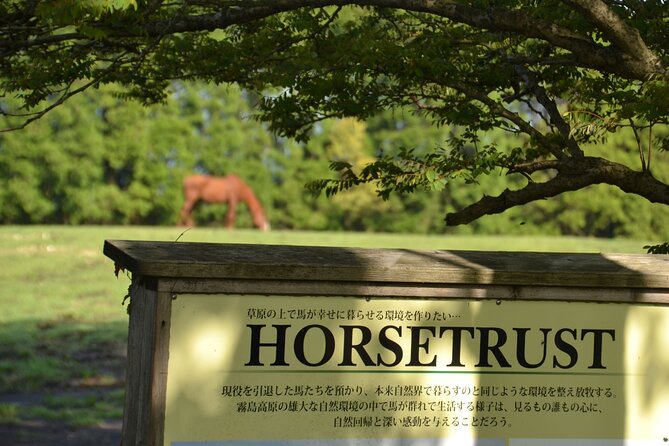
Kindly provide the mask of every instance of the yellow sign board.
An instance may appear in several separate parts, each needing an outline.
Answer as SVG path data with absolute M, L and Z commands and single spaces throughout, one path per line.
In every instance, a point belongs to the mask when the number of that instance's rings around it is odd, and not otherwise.
M 172 303 L 164 437 L 164 446 L 301 445 L 364 446 L 537 445 L 663 445 L 669 434 L 669 307 L 583 303 L 331 297 L 195 295 L 179 295 Z

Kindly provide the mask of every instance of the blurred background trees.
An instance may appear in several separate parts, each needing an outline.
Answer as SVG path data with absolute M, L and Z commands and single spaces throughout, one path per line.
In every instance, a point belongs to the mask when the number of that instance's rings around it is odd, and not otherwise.
M 667 1 L 628 2 L 580 1 L 546 2 L 371 2 L 256 1 L 140 2 L 133 0 L 16 0 L 0 4 L 0 131 L 14 131 L 0 136 L 0 221 L 7 223 L 67 223 L 174 224 L 181 201 L 180 179 L 188 173 L 239 174 L 255 188 L 275 228 L 426 232 L 445 232 L 444 223 L 469 226 L 451 231 L 481 233 L 537 233 L 664 238 L 669 191 L 666 157 L 669 149 Z M 201 206 L 196 215 L 199 224 L 220 224 L 224 210 L 221 206 Z M 329 200 L 308 194 L 308 190 L 333 195 Z M 122 102 L 134 97 L 141 105 Z
M 174 225 L 182 202 L 181 179 L 190 172 L 217 175 L 238 174 L 251 184 L 266 209 L 273 228 L 430 233 L 543 234 L 660 239 L 669 238 L 669 209 L 605 186 L 594 186 L 476 220 L 468 225 L 446 229 L 443 214 L 480 198 L 483 192 L 500 191 L 509 186 L 509 177 L 490 175 L 479 178 L 481 187 L 464 187 L 453 181 L 440 191 L 419 191 L 409 194 L 392 194 L 388 200 L 380 200 L 370 183 L 330 197 L 311 195 L 304 187 L 306 183 L 335 175 L 328 170 L 328 161 L 344 161 L 358 167 L 367 164 L 380 154 L 393 154 L 406 147 L 425 153 L 445 145 L 458 128 L 434 125 L 408 110 L 387 111 L 363 121 L 350 118 L 323 121 L 315 126 L 307 143 L 277 136 L 253 116 L 253 108 L 259 98 L 234 86 L 174 82 L 171 95 L 163 104 L 147 108 L 136 102 L 123 100 L 112 86 L 90 90 L 57 108 L 24 131 L 0 133 L 0 223 Z M 634 165 L 639 156 L 634 136 L 621 131 L 609 137 L 608 143 L 592 148 L 628 165 Z M 222 226 L 226 208 L 220 205 L 201 205 L 194 214 L 199 225 Z M 654 163 L 656 177 L 669 179 L 669 163 L 659 158 Z M 491 134 L 499 147 L 514 146 L 508 135 Z M 240 210 L 238 227 L 251 226 L 247 212 Z M 666 158 L 666 151 L 655 155 Z

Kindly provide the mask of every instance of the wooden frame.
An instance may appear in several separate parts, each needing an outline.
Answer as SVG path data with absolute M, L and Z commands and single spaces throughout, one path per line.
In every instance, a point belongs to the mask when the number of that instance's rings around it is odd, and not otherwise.
M 128 241 L 105 241 L 104 253 L 118 265 L 132 273 L 126 390 L 122 442 L 126 446 L 163 445 L 163 438 L 171 308 L 173 297 L 179 294 L 241 294 L 298 295 L 468 299 L 584 301 L 653 304 L 669 304 L 669 256 L 597 254 L 451 251 L 422 251 L 399 249 L 374 249 L 129 241 Z

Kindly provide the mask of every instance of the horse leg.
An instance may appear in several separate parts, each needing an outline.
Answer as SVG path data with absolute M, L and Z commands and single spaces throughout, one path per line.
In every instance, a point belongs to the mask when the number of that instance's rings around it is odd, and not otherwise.
M 184 226 L 193 227 L 194 223 L 192 216 L 192 212 L 196 201 L 190 200 L 186 200 L 180 211 L 179 224 L 180 226 Z
M 236 213 L 237 201 L 235 200 L 230 200 L 228 204 L 228 208 L 227 211 L 225 224 L 226 228 L 231 229 L 233 229 L 235 223 Z

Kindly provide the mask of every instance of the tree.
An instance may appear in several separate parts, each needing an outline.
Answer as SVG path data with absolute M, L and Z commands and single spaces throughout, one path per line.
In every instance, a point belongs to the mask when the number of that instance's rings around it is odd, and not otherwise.
M 178 115 L 177 107 L 163 107 L 150 111 L 141 105 L 115 98 L 111 88 L 87 91 L 31 126 L 29 132 L 11 132 L 0 135 L 0 223 L 44 223 L 69 224 L 135 223 L 154 224 L 176 219 L 181 193 L 178 180 L 183 174 L 188 158 L 173 150 L 173 144 L 188 146 L 187 141 L 192 129 Z
M 363 183 L 374 183 L 382 198 L 394 191 L 410 192 L 419 188 L 438 189 L 458 179 L 470 184 L 498 169 L 518 177 L 513 187 L 447 214 L 446 224 L 456 225 L 542 199 L 604 183 L 657 203 L 669 204 L 668 180 L 652 175 L 657 153 L 669 147 L 667 127 L 669 94 L 668 77 L 669 8 L 664 0 L 564 0 L 532 1 L 364 0 L 360 1 L 314 0 L 209 0 L 165 2 L 158 0 L 13 0 L 0 5 L 0 63 L 4 95 L 20 99 L 20 110 L 11 109 L 8 102 L 1 105 L 9 128 L 22 127 L 80 91 L 111 82 L 125 86 L 125 95 L 150 103 L 162 101 L 173 79 L 205 79 L 219 83 L 235 82 L 250 90 L 273 93 L 261 100 L 260 114 L 279 135 L 305 137 L 314 123 L 330 117 L 368 118 L 381 110 L 407 106 L 438 124 L 458 128 L 443 145 L 419 152 L 409 147 L 395 154 L 380 154 L 376 161 L 359 170 L 344 161 L 332 164 L 341 176 L 311 184 L 329 194 Z M 590 152 L 614 133 L 627 131 L 635 139 L 638 156 L 634 164 L 624 164 Z M 496 128 L 508 133 L 518 143 L 506 150 L 488 135 Z

